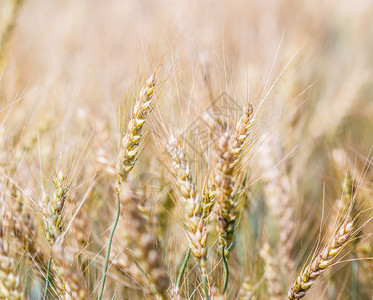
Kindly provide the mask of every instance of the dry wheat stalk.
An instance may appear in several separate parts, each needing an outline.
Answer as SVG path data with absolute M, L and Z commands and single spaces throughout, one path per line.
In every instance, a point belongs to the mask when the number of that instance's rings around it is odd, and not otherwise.
M 283 299 L 284 295 L 282 288 L 281 279 L 278 275 L 280 267 L 277 260 L 273 257 L 271 253 L 269 244 L 265 243 L 260 251 L 260 255 L 264 262 L 265 266 L 265 277 L 267 282 L 268 292 L 271 300 L 276 300 Z
M 16 268 L 14 264 L 14 260 L 9 255 L 9 248 L 7 242 L 2 235 L 0 238 L 0 298 L 2 299 L 17 300 L 21 299 L 20 286 L 20 282 L 19 277 L 16 272 Z
M 158 243 L 156 233 L 151 230 L 147 220 L 139 210 L 137 204 L 142 202 L 141 199 L 141 193 L 133 191 L 133 188 L 128 188 L 126 195 L 121 196 L 121 205 L 126 208 L 125 217 L 125 233 L 128 247 L 131 251 L 128 252 L 129 255 L 137 260 L 138 264 L 144 272 L 154 287 L 152 289 L 160 296 L 166 298 L 166 292 L 170 284 L 170 280 L 165 265 L 163 264 L 161 254 L 157 245 Z
M 330 268 L 332 263 L 337 256 L 343 249 L 346 244 L 350 241 L 350 239 L 354 224 L 353 222 L 345 222 L 340 226 L 335 234 L 331 240 L 317 256 L 306 267 L 297 278 L 297 279 L 289 291 L 288 296 L 289 299 L 300 299 L 304 297 L 313 284 L 324 272 Z
M 80 273 L 72 267 L 73 261 L 73 257 L 71 253 L 59 243 L 55 243 L 53 247 L 52 253 L 55 261 L 58 266 L 58 271 L 61 273 L 61 277 L 63 281 L 63 290 L 65 293 L 65 298 L 73 300 L 74 299 L 86 299 L 87 294 L 85 289 L 80 282 Z
M 206 246 L 207 238 L 207 231 L 205 221 L 203 216 L 203 212 L 201 212 L 201 203 L 199 195 L 196 195 L 195 185 L 192 181 L 192 176 L 191 176 L 189 163 L 186 161 L 184 152 L 181 147 L 176 145 L 176 141 L 173 137 L 167 145 L 167 151 L 171 159 L 170 167 L 173 174 L 175 185 L 177 186 L 180 197 L 180 201 L 183 208 L 185 225 L 187 229 L 187 234 L 192 254 L 200 264 L 202 269 L 202 273 L 206 275 L 206 262 L 207 250 Z
M 119 185 L 125 180 L 134 166 L 140 147 L 140 143 L 143 132 L 143 127 L 147 117 L 152 110 L 154 101 L 153 100 L 155 82 L 155 76 L 154 74 L 149 77 L 144 88 L 140 91 L 132 113 L 131 119 L 128 125 L 128 128 L 122 140 L 122 146 L 117 164 L 118 180 Z

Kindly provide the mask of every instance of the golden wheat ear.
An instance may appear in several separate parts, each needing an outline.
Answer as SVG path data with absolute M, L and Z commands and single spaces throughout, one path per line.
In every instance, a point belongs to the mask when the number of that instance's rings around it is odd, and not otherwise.
M 231 151 L 230 141 L 231 141 L 229 133 L 227 132 L 218 140 L 217 151 L 219 159 L 217 163 L 215 179 L 217 188 L 215 199 L 215 207 L 217 222 L 217 229 L 219 240 L 219 245 L 226 250 L 231 244 L 233 240 L 235 227 L 238 213 L 237 208 L 238 204 L 235 198 L 234 192 L 235 180 L 233 175 L 234 169 L 232 164 L 235 158 Z
M 61 171 L 58 175 L 53 177 L 53 181 L 54 191 L 52 197 L 44 196 L 45 208 L 44 206 L 45 219 L 44 217 L 45 227 L 45 233 L 47 241 L 52 245 L 62 233 L 62 226 L 64 207 L 67 201 L 68 194 L 69 190 L 69 186 L 64 183 L 64 176 Z
M 208 297 L 207 282 L 207 228 L 203 210 L 201 208 L 202 206 L 200 194 L 196 193 L 196 188 L 192 178 L 190 165 L 185 158 L 184 150 L 179 146 L 174 138 L 171 138 L 166 148 L 166 151 L 170 159 L 170 169 L 172 173 L 173 182 L 176 187 L 180 205 L 182 209 L 184 217 L 184 223 L 187 231 L 187 235 L 190 249 L 187 253 L 184 265 L 185 268 L 190 253 L 195 257 L 201 268 L 206 297 Z M 175 294 L 179 295 L 179 286 L 181 278 L 185 269 L 183 267 L 177 281 Z
M 299 299 L 303 298 L 315 282 L 324 273 L 331 267 L 332 263 L 338 255 L 350 241 L 352 231 L 354 226 L 354 221 L 350 222 L 346 222 L 340 226 L 334 235 L 329 243 L 325 246 L 323 250 L 319 252 L 315 258 L 310 262 L 297 278 L 295 282 L 289 291 L 288 296 L 289 300 L 295 299 Z
M 120 192 L 122 184 L 127 178 L 130 172 L 133 168 L 136 162 L 141 146 L 142 137 L 144 133 L 144 125 L 148 116 L 154 107 L 154 87 L 156 83 L 155 73 L 153 73 L 147 80 L 145 85 L 140 91 L 134 107 L 128 127 L 122 141 L 122 145 L 117 164 L 117 184 L 116 188 L 117 208 L 115 220 L 109 237 L 108 250 L 106 254 L 103 273 L 103 278 L 99 292 L 98 299 L 102 299 L 110 255 L 111 246 L 116 228 L 118 224 L 120 213 Z
M 140 143 L 144 132 L 143 129 L 146 120 L 154 105 L 154 87 L 156 83 L 155 75 L 153 74 L 148 79 L 145 85 L 140 91 L 134 107 L 128 127 L 122 141 L 122 145 L 117 165 L 118 179 L 117 178 L 119 186 L 127 177 L 129 173 L 133 168 L 135 164 L 140 148 Z
M 178 190 L 177 193 L 179 196 L 181 208 L 184 213 L 184 220 L 191 249 L 192 254 L 201 265 L 204 275 L 206 272 L 206 262 L 207 250 L 206 246 L 207 238 L 207 232 L 202 212 L 201 211 L 201 205 L 200 196 L 196 192 L 195 185 L 192 181 L 192 176 L 191 176 L 189 163 L 186 161 L 184 152 L 181 147 L 177 146 L 174 139 L 167 144 L 167 152 L 170 157 L 170 168 L 172 171 L 175 184 Z

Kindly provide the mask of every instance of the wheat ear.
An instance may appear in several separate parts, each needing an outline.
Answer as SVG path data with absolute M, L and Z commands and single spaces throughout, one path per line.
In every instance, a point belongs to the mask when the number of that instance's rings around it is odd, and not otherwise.
M 332 263 L 337 256 L 343 249 L 345 245 L 349 242 L 353 228 L 354 224 L 352 220 L 351 222 L 346 222 L 340 226 L 335 234 L 331 240 L 324 248 L 301 273 L 289 291 L 288 296 L 289 300 L 295 299 L 299 299 L 303 298 L 314 283 L 328 268 L 330 268 Z
M 44 195 L 43 199 L 45 203 L 44 212 L 45 233 L 46 239 L 52 247 L 55 242 L 62 232 L 62 224 L 64 208 L 65 204 L 67 200 L 69 190 L 69 186 L 64 184 L 64 175 L 60 171 L 58 175 L 53 177 L 54 192 L 51 198 L 45 195 Z M 49 278 L 51 268 L 54 269 L 56 274 L 59 275 L 58 270 L 55 270 L 55 265 L 52 262 L 52 255 L 50 255 L 48 262 L 46 277 L 45 288 L 43 299 L 46 299 L 48 294 L 48 290 L 50 282 Z
M 85 288 L 81 284 L 79 279 L 80 275 L 72 266 L 73 262 L 73 257 L 71 253 L 60 244 L 56 243 L 53 247 L 53 256 L 58 266 L 60 271 L 61 271 L 64 284 L 64 288 L 66 299 L 75 299 L 80 300 L 86 299 L 86 292 Z
M 52 197 L 44 196 L 44 200 L 46 204 L 44 212 L 45 214 L 45 232 L 47 241 L 52 245 L 60 235 L 62 231 L 62 227 L 61 225 L 63 218 L 63 214 L 65 203 L 66 203 L 69 189 L 69 186 L 64 183 L 64 176 L 61 171 L 58 175 L 53 177 L 54 192 Z
M 232 165 L 234 161 L 234 157 L 231 151 L 230 144 L 230 135 L 226 132 L 220 139 L 218 142 L 218 148 L 217 150 L 219 159 L 218 160 L 216 170 L 216 175 L 215 179 L 217 187 L 215 199 L 217 222 L 217 228 L 220 246 L 226 249 L 232 243 L 237 216 L 237 209 L 238 203 L 234 196 L 234 190 L 235 182 L 233 174 L 234 169 Z
M 185 159 L 185 155 L 183 150 L 175 144 L 176 140 L 171 140 L 167 147 L 167 151 L 171 157 L 171 169 L 175 179 L 175 183 L 179 191 L 181 203 L 183 208 L 185 225 L 187 229 L 187 233 L 192 254 L 201 265 L 203 273 L 206 274 L 206 261 L 207 251 L 206 247 L 207 237 L 207 231 L 201 211 L 201 203 L 199 195 L 197 195 L 190 171 L 190 167 L 188 163 Z
M 246 144 L 245 143 L 250 134 L 250 130 L 254 123 L 254 119 L 253 108 L 250 102 L 245 109 L 243 114 L 238 121 L 236 125 L 235 129 L 232 134 L 230 142 L 230 151 L 233 158 L 231 164 L 230 163 L 231 168 L 236 168 L 239 163 L 241 158 L 241 154 L 245 148 Z M 204 199 L 204 207 L 205 215 L 208 215 L 212 209 L 215 203 L 215 199 L 217 186 L 216 179 L 216 174 L 213 172 L 211 172 L 208 178 L 206 188 Z
M 238 121 L 236 125 L 235 131 L 234 131 L 232 136 L 231 151 L 233 156 L 235 157 L 232 166 L 236 166 L 240 160 L 240 155 L 245 147 L 245 142 L 248 137 L 250 132 L 250 128 L 254 125 L 254 119 L 253 108 L 251 104 L 250 104 L 245 108 L 244 113 Z
M 14 211 L 8 208 L 6 212 L 4 217 L 3 222 L 0 227 L 1 234 L 6 231 L 13 237 L 17 240 L 16 247 L 21 251 L 27 250 L 28 254 L 35 259 L 36 257 L 38 260 L 38 262 L 42 262 L 42 252 L 37 248 L 36 243 L 36 239 L 37 233 L 35 225 L 29 212 L 28 212 L 23 204 L 24 199 L 22 193 L 18 190 L 17 190 L 13 184 L 11 191 L 12 201 L 15 201 L 17 203 L 17 207 Z
M 143 127 L 146 121 L 146 119 L 153 107 L 153 98 L 155 82 L 156 82 L 154 74 L 150 76 L 145 85 L 140 92 L 134 107 L 126 133 L 123 138 L 117 165 L 117 189 L 116 187 L 117 208 L 116 215 L 109 239 L 107 252 L 106 254 L 103 272 L 103 277 L 101 287 L 99 292 L 98 299 L 101 300 L 105 284 L 108 265 L 113 237 L 119 220 L 120 212 L 120 195 L 119 195 L 122 183 L 127 179 L 129 173 L 134 167 L 138 154 L 143 133 Z
M 189 163 L 186 161 L 184 152 L 182 148 L 176 145 L 176 140 L 172 137 L 167 146 L 167 151 L 171 159 L 170 167 L 173 174 L 175 184 L 179 191 L 180 199 L 183 209 L 185 226 L 186 226 L 189 243 L 192 255 L 196 258 L 201 267 L 204 282 L 204 286 L 206 297 L 208 297 L 207 286 L 207 274 L 206 265 L 207 249 L 206 245 L 207 241 L 207 233 L 206 224 L 203 211 L 201 211 L 201 201 L 200 196 L 196 194 L 195 185 L 192 180 Z
M 9 248 L 7 242 L 1 236 L 0 239 L 0 299 L 21 300 L 21 295 L 19 291 L 20 285 L 19 278 L 15 271 L 16 271 L 13 258 L 9 257 Z
M 274 167 L 277 163 L 273 147 L 277 147 L 281 148 L 271 136 L 261 144 L 261 150 L 258 154 L 259 156 L 257 161 L 260 166 L 263 173 L 263 187 L 265 196 L 266 204 L 269 209 L 271 217 L 274 217 L 277 222 L 279 249 L 279 253 L 281 270 L 288 279 L 294 268 L 294 261 L 291 254 L 294 244 L 294 230 L 295 226 L 294 215 L 294 206 L 292 205 L 291 182 L 285 168 L 281 165 Z
M 230 142 L 231 144 L 231 139 L 229 133 L 225 131 L 225 134 L 219 139 L 217 148 L 218 160 L 216 167 L 216 171 L 215 180 L 216 184 L 215 201 L 215 207 L 217 222 L 217 228 L 220 250 L 225 272 L 224 280 L 222 289 L 224 294 L 227 287 L 229 275 L 229 271 L 227 259 L 231 245 L 233 241 L 236 224 L 238 217 L 238 202 L 235 196 L 235 188 L 236 182 L 234 178 L 234 170 L 233 163 L 235 158 L 231 151 Z
M 234 231 L 236 227 L 236 223 L 239 217 L 239 210 L 238 208 L 239 202 L 236 196 L 237 183 L 234 177 L 234 173 L 241 158 L 241 154 L 245 146 L 245 142 L 249 135 L 254 121 L 253 116 L 253 107 L 249 104 L 244 113 L 237 123 L 235 130 L 230 134 L 227 130 L 219 140 L 217 146 L 217 153 L 218 159 L 215 173 L 212 178 L 212 187 L 216 190 L 209 192 L 208 196 L 214 198 L 216 208 L 217 228 L 220 248 L 225 271 L 223 287 L 223 292 L 225 292 L 228 283 L 229 271 L 227 260 L 234 236 Z
M 271 253 L 269 244 L 265 243 L 260 251 L 260 255 L 263 260 L 265 265 L 264 270 L 265 268 L 265 277 L 267 282 L 268 292 L 271 300 L 278 300 L 283 299 L 283 292 L 282 288 L 281 279 L 278 275 L 280 267 L 278 263 Z
M 121 197 L 121 205 L 126 208 L 126 212 L 125 216 L 126 226 L 125 236 L 128 244 L 128 248 L 132 250 L 127 254 L 136 258 L 138 264 L 150 281 L 156 293 L 163 298 L 166 298 L 166 292 L 169 286 L 170 282 L 166 267 L 163 263 L 160 250 L 157 246 L 158 244 L 156 232 L 152 231 L 148 221 L 139 209 L 138 204 L 142 202 L 141 196 L 141 192 L 137 191 L 133 191 L 132 187 L 127 192 L 125 196 Z
M 140 147 L 140 143 L 143 132 L 143 127 L 147 118 L 153 107 L 153 98 L 155 82 L 155 76 L 151 75 L 147 81 L 146 84 L 140 92 L 136 101 L 128 127 L 122 141 L 122 146 L 117 164 L 118 180 L 118 184 L 121 184 L 127 177 L 134 166 Z

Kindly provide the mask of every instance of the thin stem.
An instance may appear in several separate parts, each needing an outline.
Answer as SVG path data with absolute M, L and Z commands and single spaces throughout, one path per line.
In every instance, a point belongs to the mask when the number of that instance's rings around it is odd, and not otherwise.
M 203 287 L 206 298 L 206 300 L 210 300 L 210 299 L 207 286 L 207 278 L 206 274 L 203 274 Z
M 357 262 L 356 260 L 352 262 L 352 278 L 351 295 L 351 299 L 353 300 L 357 300 L 358 298 L 358 261 Z M 354 258 L 356 258 L 355 254 L 354 256 L 353 254 Z
M 180 272 L 177 278 L 176 285 L 176 286 L 177 291 L 180 287 L 181 282 L 183 275 L 185 272 L 187 265 L 191 252 L 191 248 L 188 248 L 187 252 L 184 259 L 183 263 L 181 267 Z
M 45 290 L 44 294 L 43 299 L 44 300 L 46 299 L 49 285 L 49 277 L 51 264 L 52 258 L 52 256 L 50 256 L 49 259 L 48 264 L 46 277 Z
M 120 212 L 120 202 L 119 191 L 117 191 L 117 209 L 115 221 L 109 238 L 108 247 L 106 256 L 105 261 L 103 273 L 103 277 L 100 292 L 98 298 L 98 300 L 101 300 L 102 298 L 107 272 L 108 265 L 110 254 L 113 237 L 119 220 Z
M 225 248 L 223 245 L 221 248 L 221 254 L 223 261 L 225 273 L 224 276 L 223 289 L 223 293 L 225 293 L 227 288 L 229 275 L 229 270 L 228 265 L 225 254 Z

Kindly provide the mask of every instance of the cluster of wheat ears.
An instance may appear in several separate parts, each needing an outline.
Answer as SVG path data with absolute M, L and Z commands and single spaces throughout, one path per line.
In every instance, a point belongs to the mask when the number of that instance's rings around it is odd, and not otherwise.
M 187 78 L 197 92 L 187 97 L 187 85 L 179 86 L 176 63 L 170 63 L 171 49 L 165 49 L 156 61 L 147 65 L 146 69 L 128 89 L 119 86 L 125 97 L 104 90 L 98 97 L 118 97 L 118 102 L 109 110 L 103 109 L 102 102 L 95 101 L 90 111 L 73 105 L 53 110 L 49 102 L 63 92 L 53 85 L 44 104 L 29 104 L 27 91 L 9 101 L 1 98 L 0 150 L 0 299 L 302 299 L 373 299 L 373 244 L 371 239 L 372 197 L 372 154 L 361 155 L 357 150 L 346 149 L 332 139 L 325 140 L 324 135 L 335 137 L 353 105 L 347 98 L 359 89 L 352 83 L 345 90 L 346 105 L 319 104 L 319 110 L 307 106 L 306 87 L 294 96 L 295 84 L 291 87 L 281 87 L 279 80 L 290 68 L 295 56 L 255 95 L 241 98 L 231 88 L 223 89 L 207 63 L 203 66 L 202 77 Z M 23 0 L 14 0 L 7 10 L 7 20 L 0 34 L 0 97 L 6 97 L 11 89 L 7 82 L 16 73 L 11 55 L 15 43 L 12 39 Z M 90 98 L 98 87 L 94 84 L 82 88 L 93 92 L 82 97 Z M 76 87 L 67 85 L 69 97 L 74 98 Z M 91 75 L 87 67 L 82 74 Z M 226 88 L 231 79 L 225 78 Z M 324 171 L 325 178 L 318 177 Z

